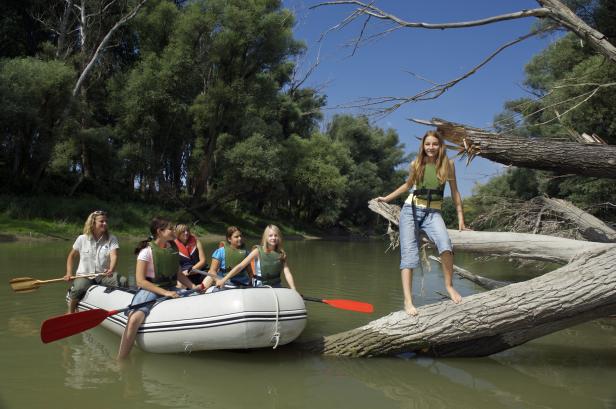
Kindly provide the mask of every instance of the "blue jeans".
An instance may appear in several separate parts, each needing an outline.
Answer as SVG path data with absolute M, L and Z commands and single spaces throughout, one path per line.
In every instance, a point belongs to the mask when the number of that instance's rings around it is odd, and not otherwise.
M 430 240 L 434 242 L 437 248 L 439 255 L 446 251 L 452 251 L 452 245 L 445 224 L 439 211 L 434 209 L 427 209 L 423 207 L 415 206 L 415 215 L 417 221 L 414 219 L 412 205 L 406 203 L 401 210 L 399 225 L 400 244 L 401 256 L 400 269 L 415 269 L 420 265 L 418 241 L 418 234 L 420 230 L 424 231 Z M 423 219 L 421 225 L 415 230 L 415 224 Z

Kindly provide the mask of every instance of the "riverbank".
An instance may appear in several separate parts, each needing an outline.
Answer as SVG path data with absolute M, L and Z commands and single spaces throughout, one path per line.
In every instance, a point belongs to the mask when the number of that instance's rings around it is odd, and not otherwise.
M 338 228 L 326 230 L 316 228 L 312 226 L 299 226 L 291 221 L 266 219 L 255 215 L 223 213 L 212 214 L 208 220 L 197 220 L 183 209 L 169 209 L 147 203 L 133 202 L 107 202 L 91 197 L 76 198 L 0 196 L 0 242 L 50 240 L 72 241 L 82 232 L 85 219 L 90 212 L 97 209 L 104 209 L 109 215 L 110 231 L 117 236 L 128 241 L 137 241 L 142 240 L 149 235 L 148 226 L 152 217 L 159 215 L 167 218 L 176 223 L 190 224 L 192 230 L 201 240 L 206 242 L 223 240 L 227 226 L 235 225 L 241 228 L 245 236 L 254 240 L 260 238 L 265 225 L 275 223 L 280 227 L 286 240 L 312 240 L 316 239 L 335 240 L 365 240 L 371 237 L 359 230 Z

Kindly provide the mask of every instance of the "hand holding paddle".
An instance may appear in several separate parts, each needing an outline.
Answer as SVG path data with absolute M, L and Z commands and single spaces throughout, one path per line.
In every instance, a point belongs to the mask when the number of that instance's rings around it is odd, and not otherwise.
M 74 335 L 92 328 L 100 324 L 108 317 L 131 310 L 140 308 L 146 305 L 156 302 L 160 302 L 174 297 L 167 296 L 126 307 L 122 309 L 116 310 L 95 309 L 57 316 L 48 319 L 43 322 L 41 328 L 41 339 L 43 343 L 47 343 Z M 181 292 L 179 296 L 185 296 L 199 290 L 195 289 L 197 288 Z
M 48 280 L 40 280 L 28 277 L 21 277 L 19 278 L 14 278 L 10 280 L 10 284 L 13 291 L 21 293 L 29 292 L 34 291 L 38 289 L 40 285 L 58 282 L 66 282 L 65 278 L 52 279 Z M 76 278 L 94 278 L 101 275 L 105 275 L 104 274 L 95 274 L 78 276 L 74 276 L 70 277 L 70 281 Z

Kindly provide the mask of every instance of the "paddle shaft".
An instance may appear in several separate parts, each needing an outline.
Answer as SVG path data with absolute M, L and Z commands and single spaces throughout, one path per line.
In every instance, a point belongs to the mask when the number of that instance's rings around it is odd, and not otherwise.
M 302 295 L 302 298 L 306 301 L 317 302 L 321 303 L 326 304 L 334 308 L 342 309 L 352 311 L 366 313 L 371 313 L 375 310 L 371 304 L 357 301 L 349 300 L 330 300 L 313 297 L 305 296 Z M 212 277 L 216 279 L 221 278 L 211 273 L 196 269 L 190 270 L 199 274 Z
M 140 308 L 149 304 L 156 302 L 161 302 L 175 297 L 165 296 L 137 304 L 128 306 L 122 309 L 116 310 L 107 311 L 107 317 L 121 313 L 131 310 Z M 196 289 L 189 289 L 181 292 L 179 297 L 174 298 L 179 298 L 190 294 L 199 290 L 195 288 Z
M 96 277 L 106 275 L 103 273 L 97 273 L 99 274 L 80 275 L 72 276 L 67 279 L 71 281 L 78 278 L 86 278 L 91 279 Z M 66 281 L 65 278 L 56 278 L 58 279 L 40 280 L 36 280 L 38 284 L 44 284 L 49 283 Z
M 152 303 L 159 302 L 172 298 L 173 297 L 161 297 L 126 307 L 122 309 L 108 311 L 104 309 L 95 309 L 83 311 L 71 314 L 62 315 L 50 318 L 44 321 L 41 327 L 41 339 L 43 343 L 47 343 L 80 333 L 96 326 L 103 322 L 108 317 L 131 310 L 137 309 Z M 183 292 L 179 295 L 184 296 L 197 291 L 197 289 L 191 289 Z

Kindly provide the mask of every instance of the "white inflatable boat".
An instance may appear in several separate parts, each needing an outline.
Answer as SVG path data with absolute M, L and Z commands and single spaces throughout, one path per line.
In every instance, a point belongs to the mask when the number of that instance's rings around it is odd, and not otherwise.
M 296 291 L 285 288 L 264 288 L 233 289 L 205 294 L 194 293 L 189 296 L 162 301 L 155 305 L 139 330 L 136 341 L 138 346 L 145 351 L 159 353 L 168 353 L 223 349 L 244 349 L 274 347 L 292 342 L 301 334 L 306 325 L 307 313 L 303 299 Z M 88 291 L 78 306 L 80 311 L 95 309 L 115 310 L 127 307 L 135 294 L 127 290 L 94 285 Z M 107 317 L 101 325 L 121 336 L 126 325 L 127 317 L 122 313 Z

